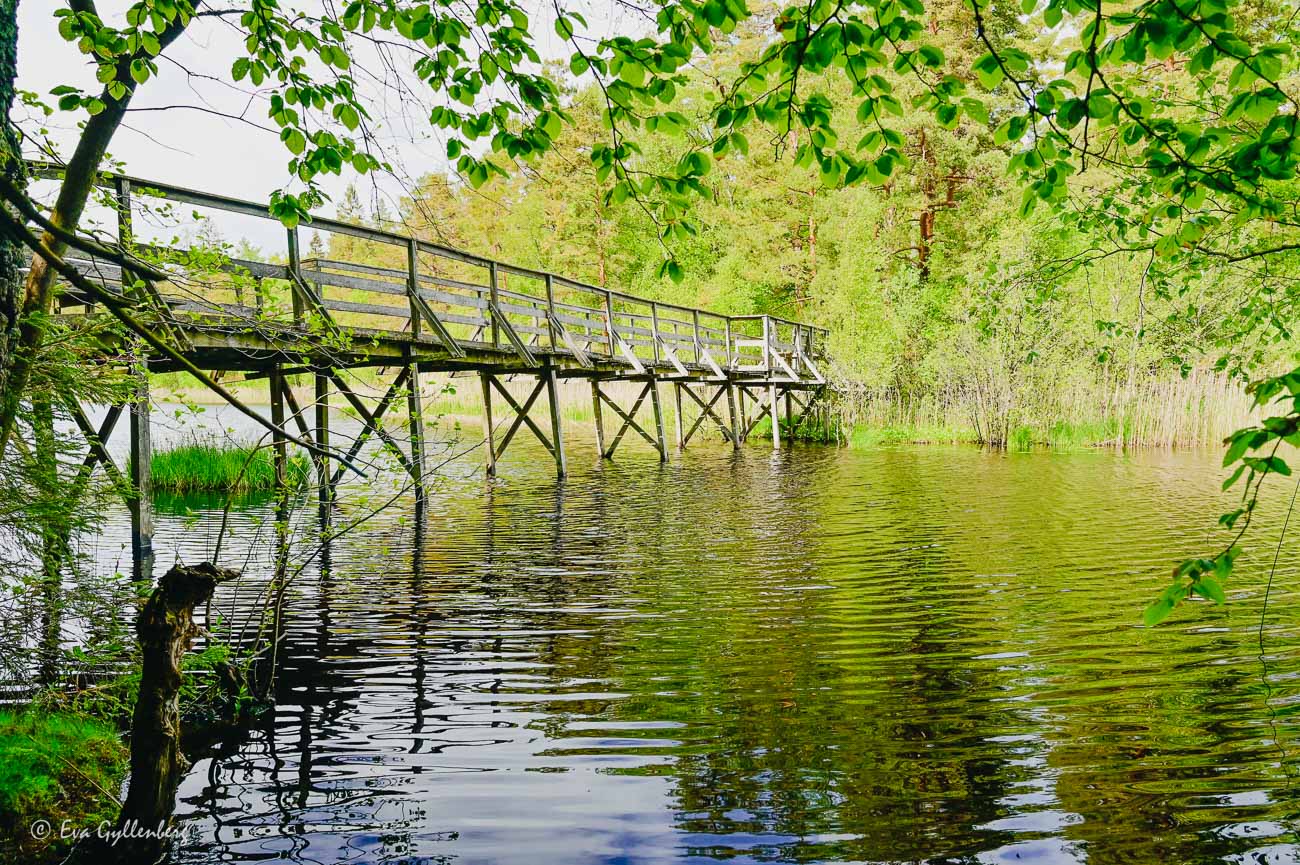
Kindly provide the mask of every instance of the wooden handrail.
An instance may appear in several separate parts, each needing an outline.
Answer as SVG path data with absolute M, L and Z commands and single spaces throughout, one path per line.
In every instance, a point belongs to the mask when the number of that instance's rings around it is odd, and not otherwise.
M 599 307 L 579 307 L 604 318 L 610 353 L 615 351 L 615 316 L 648 319 L 655 337 L 663 324 L 679 324 L 697 333 L 712 330 L 724 334 L 728 360 L 736 356 L 735 340 L 745 340 L 732 323 L 761 321 L 765 341 L 779 324 L 807 333 L 810 351 L 819 349 L 829 331 L 825 328 L 767 314 L 728 315 L 638 296 L 537 269 L 504 262 L 393 231 L 363 226 L 324 216 L 312 216 L 303 225 L 328 232 L 402 248 L 408 258 L 406 271 L 392 271 L 412 288 L 428 281 L 436 284 L 445 281 L 419 272 L 418 253 L 427 253 L 489 271 L 488 285 L 484 287 L 490 305 L 496 303 L 499 295 L 508 293 L 498 287 L 498 274 L 507 274 L 540 281 L 546 288 L 545 298 L 536 298 L 553 315 L 557 307 L 575 306 L 554 301 L 554 285 L 591 293 L 603 300 Z M 136 199 L 151 192 L 169 200 L 272 221 L 268 205 L 123 174 L 101 173 L 97 186 L 115 191 L 130 187 Z M 301 276 L 301 261 L 296 228 L 286 231 L 289 245 L 289 274 Z M 53 178 L 61 176 L 63 167 L 53 163 L 28 160 L 29 171 L 32 177 Z M 659 317 L 661 309 L 690 314 L 688 322 Z M 614 309 L 614 302 L 648 307 L 648 312 L 638 313 Z M 337 261 L 338 266 L 361 268 L 374 272 L 390 269 Z M 500 345 L 500 324 L 491 315 L 494 344 Z M 701 316 L 723 323 L 721 328 L 701 327 Z M 418 322 L 420 316 L 414 307 L 419 295 L 412 293 L 412 322 Z M 122 225 L 130 226 L 130 213 L 120 214 Z M 331 261 L 320 260 L 317 266 L 330 267 Z M 448 279 L 447 283 L 470 285 Z

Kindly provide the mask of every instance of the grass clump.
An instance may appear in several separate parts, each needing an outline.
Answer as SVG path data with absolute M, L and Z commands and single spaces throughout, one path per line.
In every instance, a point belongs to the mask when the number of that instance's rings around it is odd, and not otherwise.
M 0 850 L 14 853 L 13 862 L 57 862 L 69 849 L 73 840 L 60 838 L 60 828 L 65 820 L 70 827 L 95 829 L 102 821 L 115 821 L 118 811 L 117 796 L 130 756 L 111 723 L 78 715 L 0 711 Z M 48 821 L 53 830 L 44 839 L 33 838 L 32 824 L 38 820 Z
M 153 454 L 151 477 L 155 489 L 180 493 L 210 491 L 245 493 L 254 492 L 273 492 L 276 488 L 273 449 L 212 441 L 188 443 L 157 451 Z M 285 472 L 290 486 L 297 486 L 308 474 L 308 459 L 297 453 L 289 455 Z

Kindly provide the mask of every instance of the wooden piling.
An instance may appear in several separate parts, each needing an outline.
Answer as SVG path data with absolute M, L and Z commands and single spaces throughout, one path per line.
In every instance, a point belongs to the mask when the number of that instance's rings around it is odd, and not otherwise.
M 769 403 L 769 414 L 772 426 L 772 430 L 773 450 L 781 450 L 780 414 L 777 389 L 775 385 L 769 385 L 768 389 Z
M 596 439 L 598 452 L 601 458 L 605 458 L 605 441 L 599 379 L 593 378 L 590 383 L 592 394 Z
M 425 494 L 425 444 L 422 397 L 418 364 L 410 360 L 410 354 L 408 350 L 407 401 L 412 473 L 415 477 L 414 487 L 417 505 L 422 505 Z
M 656 428 L 656 435 L 661 464 L 668 462 L 668 451 L 660 396 L 658 379 L 652 376 L 649 381 L 649 385 Z
M 785 417 L 787 430 L 793 441 L 793 431 L 795 427 L 794 421 L 793 404 L 793 399 L 791 390 L 787 387 L 784 392 Z
M 317 372 L 314 377 L 315 383 L 315 444 L 322 452 L 330 447 L 329 412 L 329 376 L 323 372 Z M 333 488 L 328 459 L 325 454 L 317 452 L 313 454 L 318 484 L 318 505 L 323 531 L 325 526 L 329 521 L 330 509 L 333 499 Z
M 150 415 L 150 399 L 147 362 L 142 355 L 143 347 L 138 345 L 131 364 L 133 392 L 130 408 L 130 479 L 132 490 L 129 505 L 131 524 L 133 575 L 137 581 L 152 579 L 153 552 L 153 512 L 151 472 L 152 454 Z
M 685 446 L 685 442 L 683 424 L 683 413 L 682 390 L 686 385 L 679 383 L 674 383 L 673 386 L 675 402 L 675 429 L 677 445 L 679 451 L 684 450 Z
M 729 381 L 722 386 L 726 388 L 727 394 L 729 418 L 731 429 L 731 442 L 735 451 L 739 451 L 741 446 L 743 431 L 740 418 L 738 415 L 736 386 Z
M 555 366 L 548 366 L 543 372 L 550 409 L 553 452 L 557 470 L 557 476 L 561 479 L 565 478 L 567 474 L 566 459 L 564 451 L 562 432 L 561 413 L 558 394 L 558 384 Z
M 486 449 L 486 472 L 489 477 L 496 475 L 496 453 L 493 429 L 491 384 L 492 374 L 485 371 L 480 373 L 480 379 L 482 388 L 483 410 L 483 431 Z

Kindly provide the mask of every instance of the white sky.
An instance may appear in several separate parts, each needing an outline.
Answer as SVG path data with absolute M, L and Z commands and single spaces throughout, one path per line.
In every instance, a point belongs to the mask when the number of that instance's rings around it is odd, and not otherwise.
M 217 19 L 199 19 L 159 60 L 160 75 L 139 88 L 124 127 L 115 138 L 109 154 L 125 163 L 128 174 L 259 202 L 267 201 L 272 191 L 289 184 L 286 164 L 290 156 L 274 133 L 254 126 L 270 127 L 264 99 L 253 93 L 249 83 L 229 84 L 230 65 L 243 49 L 233 28 Z M 324 178 L 323 187 L 337 201 L 348 183 L 355 182 L 369 206 L 381 199 L 392 214 L 407 182 L 429 172 L 446 168 L 444 144 L 427 122 L 428 106 L 414 106 L 389 83 L 365 75 L 378 64 L 354 63 L 353 74 L 370 103 L 379 138 L 400 178 L 361 180 L 349 170 L 341 177 Z M 74 84 L 97 94 L 93 65 L 59 35 L 53 12 L 64 4 L 48 0 L 28 0 L 19 4 L 19 86 L 55 103 L 48 91 L 61 84 Z M 595 37 L 643 26 L 612 10 L 610 0 L 565 1 L 565 8 L 583 11 Z M 15 116 L 27 131 L 44 127 L 67 155 L 85 113 L 61 113 L 44 120 L 16 108 Z M 550 0 L 524 0 L 542 56 L 567 58 L 568 53 L 554 33 Z M 229 239 L 243 234 L 271 252 L 279 251 L 283 232 L 273 224 L 241 226 L 222 229 Z M 121 23 L 130 0 L 98 0 L 99 13 L 107 21 Z M 143 110 L 177 105 L 204 106 L 248 118 L 246 123 L 191 109 Z

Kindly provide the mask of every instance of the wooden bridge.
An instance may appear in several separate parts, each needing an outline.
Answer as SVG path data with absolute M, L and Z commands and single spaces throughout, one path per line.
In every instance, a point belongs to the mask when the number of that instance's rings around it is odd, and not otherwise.
M 559 477 L 566 475 L 566 453 L 557 382 L 572 377 L 590 382 L 599 457 L 611 460 L 629 431 L 645 439 L 664 463 L 670 460 L 660 386 L 670 386 L 675 405 L 676 447 L 683 448 L 709 427 L 738 449 L 764 417 L 770 419 L 773 448 L 782 447 L 782 433 L 824 409 L 826 330 L 769 315 L 732 316 L 651 300 L 538 270 L 520 267 L 402 234 L 320 217 L 304 227 L 283 228 L 264 205 L 127 176 L 103 175 L 101 190 L 115 237 L 100 242 L 129 251 L 148 264 L 137 269 L 94 257 L 71 261 L 86 280 L 139 311 L 179 350 L 173 355 L 137 343 L 132 359 L 137 371 L 174 372 L 182 359 L 205 371 L 268 381 L 272 423 L 329 452 L 331 400 L 341 398 L 362 420 L 363 430 L 339 461 L 313 450 L 321 508 L 328 506 L 347 466 L 371 436 L 386 443 L 421 489 L 426 465 L 420 384 L 424 372 L 453 372 L 478 376 L 482 399 L 487 473 L 494 474 L 501 456 L 525 426 L 551 454 Z M 83 469 L 118 471 L 103 446 L 121 414 L 130 416 L 133 535 L 137 558 L 151 555 L 149 396 L 146 377 L 139 374 L 133 401 L 112 407 L 100 428 L 93 428 L 78 406 L 74 414 L 90 445 Z M 285 232 L 284 263 L 244 260 L 191 238 L 215 219 L 269 221 Z M 344 239 L 365 263 L 302 254 L 304 231 Z M 376 404 L 368 406 L 339 373 L 369 367 L 386 388 Z M 64 285 L 59 304 L 64 315 L 88 314 L 100 305 L 84 286 Z M 382 423 L 388 409 L 405 398 L 410 436 L 404 447 Z M 299 374 L 314 379 L 315 404 L 300 405 L 288 381 Z M 634 382 L 634 400 L 620 404 L 608 382 Z M 521 399 L 503 384 L 503 376 L 528 380 L 527 396 Z M 545 392 L 550 424 L 540 425 L 530 414 Z M 288 442 L 279 437 L 273 444 L 282 477 Z M 35 166 L 38 176 L 58 175 L 54 166 Z M 148 243 L 149 233 L 181 235 Z

